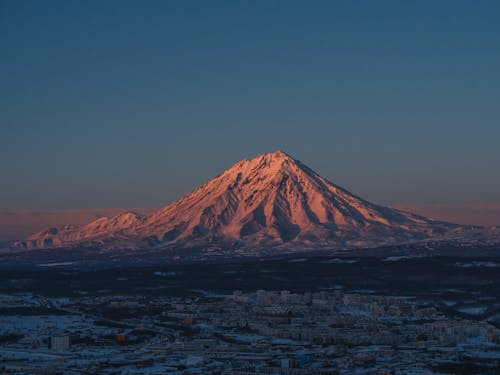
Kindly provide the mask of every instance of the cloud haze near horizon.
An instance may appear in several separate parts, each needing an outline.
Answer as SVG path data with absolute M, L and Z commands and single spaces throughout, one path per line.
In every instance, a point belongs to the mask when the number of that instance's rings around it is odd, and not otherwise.
M 152 213 L 157 209 L 151 208 L 136 208 L 132 209 L 116 208 L 106 209 L 55 210 L 38 211 L 34 210 L 16 210 L 0 211 L 0 241 L 8 241 L 25 238 L 29 235 L 48 228 L 67 224 L 76 225 L 83 225 L 101 217 L 111 217 L 128 210 L 141 214 L 147 215 Z M 401 205 L 393 207 L 403 210 L 408 211 L 438 220 L 448 221 L 459 224 L 490 226 L 500 226 L 500 203 L 495 204 L 485 203 L 476 203 L 472 204 L 450 205 L 425 205 L 415 206 Z

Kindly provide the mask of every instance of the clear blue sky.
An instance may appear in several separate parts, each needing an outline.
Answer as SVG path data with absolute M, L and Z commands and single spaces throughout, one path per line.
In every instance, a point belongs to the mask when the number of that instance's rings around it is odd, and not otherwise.
M 365 198 L 383 204 L 500 202 L 500 1 L 100 1 L 0 1 L 0 209 L 22 208 L 41 209 L 161 206 L 190 191 L 239 160 L 281 148 L 336 183 Z

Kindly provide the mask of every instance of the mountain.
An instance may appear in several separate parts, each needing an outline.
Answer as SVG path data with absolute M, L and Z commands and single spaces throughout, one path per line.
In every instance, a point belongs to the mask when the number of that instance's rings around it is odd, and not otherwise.
M 50 228 L 32 235 L 25 240 L 15 244 L 19 246 L 26 248 L 49 248 L 71 246 L 72 244 L 83 243 L 89 240 L 104 237 L 117 239 L 125 229 L 136 225 L 143 221 L 144 217 L 133 212 L 123 212 L 111 218 L 103 217 L 97 219 L 83 226 L 66 225 L 56 228 Z
M 260 155 L 250 160 L 242 160 L 191 193 L 148 216 L 142 216 L 128 211 L 111 218 L 100 218 L 82 227 L 66 226 L 42 231 L 14 244 L 14 248 L 25 249 L 97 246 L 103 248 L 185 248 L 214 246 L 219 248 L 256 250 L 261 249 L 335 249 L 397 244 L 427 239 L 441 238 L 459 229 L 458 225 L 436 221 L 406 212 L 373 204 L 352 194 L 322 177 L 311 169 L 282 151 Z

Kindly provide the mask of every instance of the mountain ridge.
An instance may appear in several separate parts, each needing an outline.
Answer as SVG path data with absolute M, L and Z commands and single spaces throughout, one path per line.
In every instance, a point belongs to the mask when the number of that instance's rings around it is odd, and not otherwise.
M 43 231 L 32 235 L 24 240 L 15 242 L 14 247 L 20 249 L 37 249 L 73 246 L 98 246 L 106 248 L 125 247 L 139 248 L 150 247 L 168 247 L 217 246 L 254 249 L 265 248 L 295 248 L 306 249 L 358 247 L 401 243 L 442 237 L 461 226 L 370 203 L 322 177 L 313 170 L 283 151 L 258 155 L 252 159 L 241 160 L 187 195 L 149 215 L 139 215 L 132 212 L 125 212 L 110 218 L 100 218 L 80 227 L 64 226 Z

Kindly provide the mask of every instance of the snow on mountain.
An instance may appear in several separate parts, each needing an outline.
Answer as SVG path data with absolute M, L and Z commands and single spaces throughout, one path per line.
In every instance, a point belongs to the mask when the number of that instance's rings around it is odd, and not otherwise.
M 57 228 L 52 228 L 33 234 L 26 239 L 15 243 L 15 246 L 28 249 L 37 248 L 51 248 L 68 246 L 102 237 L 112 236 L 115 237 L 128 228 L 136 225 L 142 221 L 144 217 L 133 212 L 123 212 L 111 218 L 103 217 L 97 219 L 81 227 L 69 225 L 65 225 Z
M 406 212 L 376 205 L 355 196 L 344 189 L 328 181 L 306 166 L 283 152 L 279 151 L 261 155 L 251 160 L 242 160 L 199 188 L 175 202 L 145 217 L 129 212 L 110 218 L 101 218 L 81 227 L 66 226 L 43 231 L 15 244 L 21 248 L 39 248 L 72 246 L 98 243 L 102 246 L 114 246 L 129 243 L 136 247 L 188 247 L 214 244 L 231 248 L 282 248 L 293 249 L 357 247 L 399 243 L 430 238 L 440 238 L 460 226 L 436 221 Z

